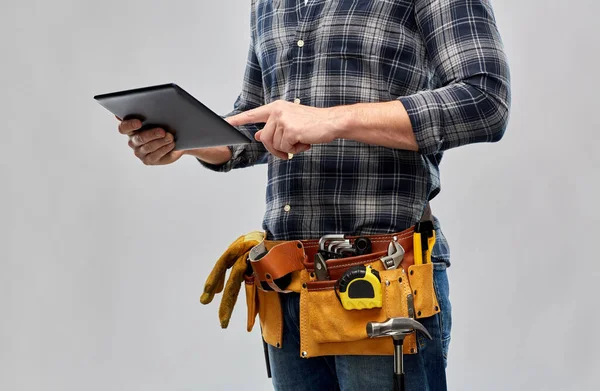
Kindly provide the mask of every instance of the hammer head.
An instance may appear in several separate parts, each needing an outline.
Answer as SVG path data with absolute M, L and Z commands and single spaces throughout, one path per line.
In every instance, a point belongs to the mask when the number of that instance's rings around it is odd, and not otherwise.
M 402 339 L 407 335 L 415 331 L 420 331 L 430 339 L 433 339 L 426 328 L 419 322 L 410 318 L 390 318 L 383 322 L 369 322 L 367 325 L 367 334 L 369 338 L 373 338 L 389 336 L 393 337 L 395 339 Z

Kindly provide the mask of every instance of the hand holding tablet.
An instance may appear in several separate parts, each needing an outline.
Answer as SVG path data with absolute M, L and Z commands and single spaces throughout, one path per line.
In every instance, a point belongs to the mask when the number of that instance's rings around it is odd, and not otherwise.
M 175 144 L 173 135 L 160 128 L 156 128 L 144 130 L 140 130 L 142 126 L 142 121 L 135 119 L 121 121 L 118 127 L 120 133 L 129 136 L 128 146 L 133 150 L 135 155 L 146 165 L 163 165 L 170 164 L 176 161 L 185 154 L 186 150 L 175 150 Z
M 223 160 L 223 156 L 229 153 L 228 145 L 251 143 L 250 139 L 245 136 L 223 119 L 175 84 L 161 85 L 98 95 L 93 98 L 118 118 L 123 120 L 119 126 L 119 131 L 130 136 L 129 145 L 136 151 L 136 155 L 147 164 L 168 164 L 180 158 L 185 151 L 200 148 L 217 147 L 206 151 L 216 161 Z M 147 162 L 139 155 L 151 155 Z

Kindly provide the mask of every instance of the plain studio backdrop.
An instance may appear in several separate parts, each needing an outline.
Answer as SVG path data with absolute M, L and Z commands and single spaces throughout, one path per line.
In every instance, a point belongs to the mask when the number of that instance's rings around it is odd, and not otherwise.
M 262 227 L 266 165 L 224 174 L 209 172 L 188 156 L 166 167 L 147 167 L 138 161 L 117 129 L 117 121 L 92 99 L 95 94 L 175 81 L 217 112 L 228 113 L 240 89 L 248 44 L 249 0 L 205 1 L 78 0 L 38 1 L 3 0 L 0 9 L 0 114 L 2 129 L 0 216 L 0 390 L 269 390 L 258 329 L 246 333 L 243 292 L 228 330 L 221 330 L 217 319 L 218 300 L 208 307 L 198 303 L 203 283 L 214 262 L 236 236 Z M 443 191 L 432 204 L 452 245 L 453 264 L 449 271 L 454 323 L 448 370 L 450 390 L 599 390 L 600 309 L 596 295 L 600 272 L 598 254 L 600 141 L 598 1 L 497 0 L 493 4 L 512 70 L 513 108 L 509 127 L 501 143 L 473 145 L 449 151 L 441 165 Z

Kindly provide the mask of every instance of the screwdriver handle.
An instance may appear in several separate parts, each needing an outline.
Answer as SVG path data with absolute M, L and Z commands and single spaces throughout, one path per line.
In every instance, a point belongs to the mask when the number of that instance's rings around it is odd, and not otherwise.
M 414 232 L 413 237 L 413 244 L 414 264 L 417 265 L 421 265 L 423 262 L 423 257 L 422 244 L 421 233 L 417 232 Z
M 435 229 L 432 221 L 427 220 L 418 222 L 415 226 L 414 233 L 414 245 L 413 243 L 414 251 L 414 264 L 419 265 L 431 261 L 431 252 L 435 238 Z
M 428 239 L 428 247 L 425 253 L 426 254 L 426 258 L 425 261 L 430 263 L 431 261 L 431 257 L 432 251 L 436 241 L 436 236 L 435 231 L 432 231 L 432 237 L 431 235 Z

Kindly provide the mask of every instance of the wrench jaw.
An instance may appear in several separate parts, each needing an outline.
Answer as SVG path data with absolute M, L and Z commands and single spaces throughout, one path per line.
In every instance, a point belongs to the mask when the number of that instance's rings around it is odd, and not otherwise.
M 395 240 L 390 243 L 388 250 L 388 255 L 381 258 L 381 261 L 386 270 L 397 269 L 400 265 L 404 257 L 405 251 L 401 244 Z

